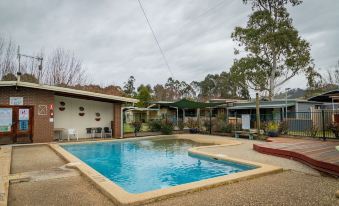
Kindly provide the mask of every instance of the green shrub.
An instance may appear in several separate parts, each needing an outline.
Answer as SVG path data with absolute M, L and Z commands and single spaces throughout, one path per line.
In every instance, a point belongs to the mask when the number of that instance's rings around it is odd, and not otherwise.
M 173 124 L 170 122 L 163 122 L 161 126 L 161 130 L 160 130 L 162 134 L 167 135 L 169 135 L 173 133 Z
M 287 134 L 288 132 L 288 125 L 287 121 L 284 121 L 280 122 L 278 130 L 279 134 Z
M 180 130 L 183 130 L 185 126 L 183 121 L 181 120 L 178 121 L 178 126 Z
M 271 121 L 272 122 L 268 122 L 267 125 L 267 131 L 270 132 L 278 132 L 279 130 L 279 124 L 275 122 Z
M 134 130 L 135 136 L 137 136 L 137 133 L 140 132 L 142 124 L 141 122 L 137 121 L 133 122 L 130 124 L 133 126 Z
M 153 120 L 149 122 L 149 125 L 150 131 L 154 132 L 158 132 L 162 130 L 161 129 L 162 124 L 160 120 Z
M 226 133 L 231 133 L 233 129 L 233 126 L 230 124 L 225 124 L 225 125 L 221 127 L 221 132 Z
M 239 123 L 235 124 L 231 124 L 232 126 L 232 131 L 238 131 L 242 130 L 242 125 Z

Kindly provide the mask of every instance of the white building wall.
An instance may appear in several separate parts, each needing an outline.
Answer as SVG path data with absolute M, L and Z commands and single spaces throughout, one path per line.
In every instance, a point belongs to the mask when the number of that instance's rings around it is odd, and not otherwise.
M 59 96 L 55 96 L 54 109 L 54 128 L 62 128 L 67 129 L 72 128 L 76 129 L 80 138 L 86 138 L 86 128 L 93 127 L 107 127 L 111 128 L 111 122 L 113 119 L 113 103 L 99 102 L 101 101 L 86 100 L 74 98 Z M 60 111 L 59 107 L 61 107 L 60 102 L 65 102 L 65 111 Z M 80 112 L 79 107 L 84 107 L 84 116 L 79 115 Z M 97 111 L 100 115 L 100 121 L 95 120 Z M 63 138 L 67 138 L 67 133 L 63 133 Z M 56 136 L 59 134 L 55 134 L 55 138 L 59 138 Z

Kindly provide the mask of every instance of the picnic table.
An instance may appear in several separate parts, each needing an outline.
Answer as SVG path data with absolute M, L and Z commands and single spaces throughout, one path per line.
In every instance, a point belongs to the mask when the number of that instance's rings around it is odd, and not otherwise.
M 241 136 L 248 136 L 249 139 L 252 140 L 254 139 L 254 135 L 255 137 L 258 133 L 257 129 L 251 129 L 247 130 L 235 131 L 235 138 L 239 138 Z

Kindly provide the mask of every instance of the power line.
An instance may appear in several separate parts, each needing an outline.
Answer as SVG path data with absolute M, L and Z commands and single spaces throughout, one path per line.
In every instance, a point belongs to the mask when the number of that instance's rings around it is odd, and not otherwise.
M 179 29 L 177 30 L 177 34 L 180 30 L 181 31 L 191 24 L 193 23 L 200 18 L 205 15 L 210 13 L 210 12 L 220 8 L 227 2 L 226 0 L 222 0 L 213 6 L 207 9 L 198 15 L 187 19 L 190 21 L 181 25 L 179 25 Z M 135 59 L 139 57 L 139 55 L 134 55 L 134 56 L 123 62 L 116 65 L 114 66 L 123 66 L 130 63 L 135 60 Z M 191 40 L 184 42 L 184 44 L 185 44 L 191 41 Z
M 173 73 L 168 62 L 166 57 L 161 47 L 154 31 L 147 16 L 145 11 L 142 5 L 141 0 L 138 0 L 139 4 L 140 7 L 146 20 L 149 27 L 151 31 L 155 41 L 159 49 L 161 54 L 168 69 L 172 77 L 174 77 Z

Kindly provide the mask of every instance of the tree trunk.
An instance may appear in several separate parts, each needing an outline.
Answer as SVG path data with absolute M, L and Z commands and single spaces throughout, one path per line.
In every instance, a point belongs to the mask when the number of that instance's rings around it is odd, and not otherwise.
M 277 59 L 276 54 L 274 51 L 273 57 L 273 61 L 271 75 L 269 81 L 269 100 L 272 100 L 274 95 L 275 89 L 275 78 L 277 63 Z

